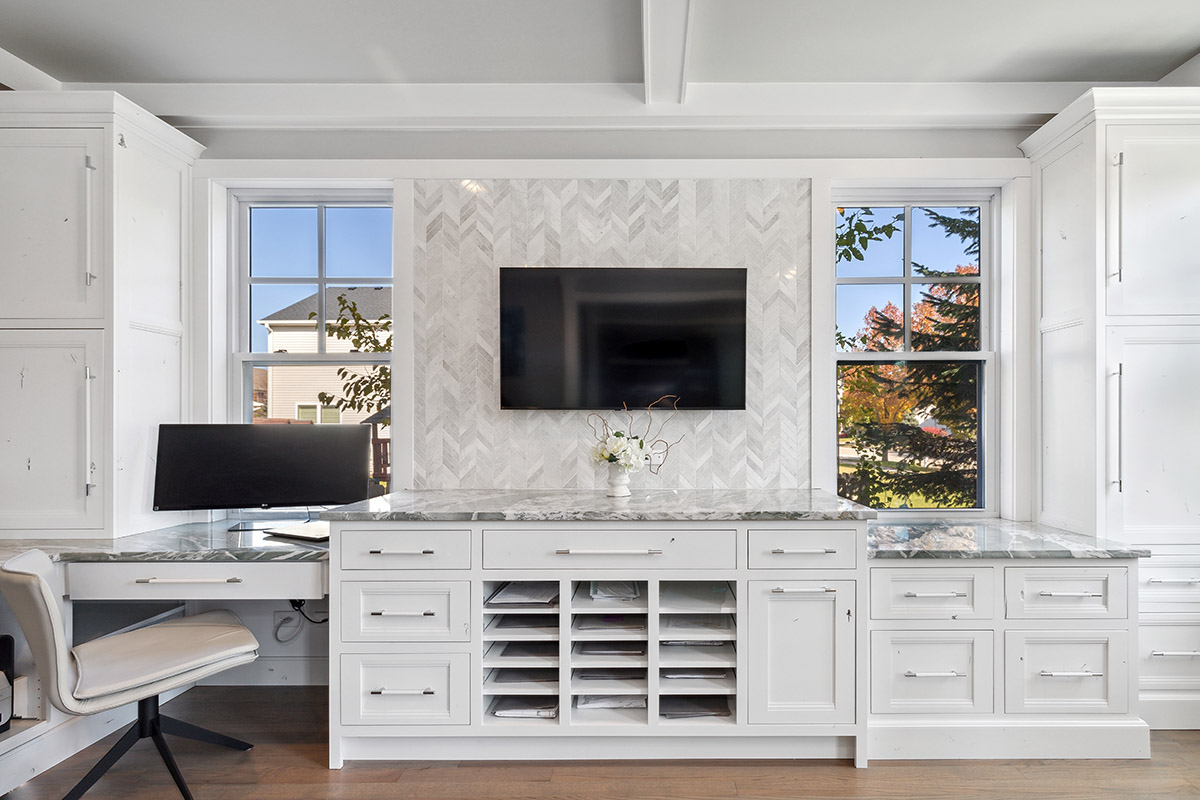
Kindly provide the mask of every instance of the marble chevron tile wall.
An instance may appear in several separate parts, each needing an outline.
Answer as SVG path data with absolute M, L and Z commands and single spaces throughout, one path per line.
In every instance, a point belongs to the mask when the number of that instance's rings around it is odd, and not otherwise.
M 632 477 L 633 488 L 797 488 L 810 486 L 809 398 L 810 185 L 807 180 L 696 179 L 692 180 L 508 179 L 468 181 L 426 180 L 416 181 L 414 485 L 418 488 L 591 488 L 604 486 L 605 473 L 588 459 L 590 434 L 584 412 L 499 410 L 497 270 L 502 266 L 732 266 L 748 268 L 747 403 L 746 411 L 681 412 L 669 427 L 672 438 L 684 436 L 657 477 L 644 470 Z

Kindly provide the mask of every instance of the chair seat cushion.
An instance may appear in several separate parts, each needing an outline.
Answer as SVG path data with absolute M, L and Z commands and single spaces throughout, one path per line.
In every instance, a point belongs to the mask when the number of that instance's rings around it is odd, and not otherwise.
M 159 623 L 143 628 L 91 641 L 77 646 L 71 651 L 77 668 L 78 678 L 73 694 L 80 700 L 96 698 L 124 691 L 187 673 L 207 664 L 256 651 L 259 645 L 255 638 L 233 613 L 222 609 Z M 188 681 L 184 677 L 179 685 Z

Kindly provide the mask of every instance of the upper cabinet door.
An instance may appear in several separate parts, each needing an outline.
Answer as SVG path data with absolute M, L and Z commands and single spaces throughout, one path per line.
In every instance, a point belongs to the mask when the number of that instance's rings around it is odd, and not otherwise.
M 96 320 L 104 318 L 103 232 L 104 227 L 103 198 L 104 180 L 103 131 L 98 129 L 0 129 L 0 287 L 0 318 L 11 320 Z
M 1110 125 L 1107 129 L 1107 312 L 1114 315 L 1200 314 L 1200 129 L 1200 125 Z

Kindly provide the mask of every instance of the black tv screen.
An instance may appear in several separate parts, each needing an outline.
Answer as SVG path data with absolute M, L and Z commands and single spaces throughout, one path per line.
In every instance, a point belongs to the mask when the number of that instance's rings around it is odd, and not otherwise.
M 159 427 L 153 510 L 198 510 L 346 504 L 368 497 L 370 430 L 367 425 L 241 424 L 164 424 Z
M 745 409 L 747 270 L 738 268 L 555 268 L 505 267 L 500 269 L 500 349 L 501 407 L 507 409 L 604 409 L 644 407 L 665 394 L 678 395 L 680 409 Z

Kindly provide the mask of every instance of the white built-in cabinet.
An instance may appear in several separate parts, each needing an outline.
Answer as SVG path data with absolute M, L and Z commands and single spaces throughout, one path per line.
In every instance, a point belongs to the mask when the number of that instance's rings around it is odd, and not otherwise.
M 1093 89 L 1021 145 L 1033 164 L 1039 307 L 1037 518 L 1042 523 L 1146 546 L 1153 550 L 1153 567 L 1200 556 L 1200 427 L 1196 413 L 1200 384 L 1195 375 L 1200 359 L 1200 88 Z M 1192 619 L 1177 611 L 1156 611 L 1146 602 L 1143 620 L 1141 712 L 1154 727 L 1200 727 L 1200 657 L 1180 655 L 1200 648 Z M 1180 650 L 1178 636 L 1196 639 Z
M 157 424 L 185 419 L 184 282 L 189 242 L 189 183 L 191 166 L 202 146 L 112 92 L 0 92 L 0 349 L 0 384 L 8 404 L 0 422 L 0 537 L 48 537 L 115 536 L 177 522 L 152 513 L 151 500 Z

